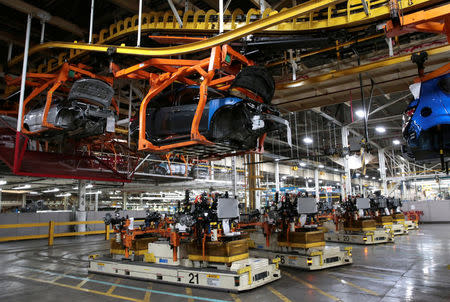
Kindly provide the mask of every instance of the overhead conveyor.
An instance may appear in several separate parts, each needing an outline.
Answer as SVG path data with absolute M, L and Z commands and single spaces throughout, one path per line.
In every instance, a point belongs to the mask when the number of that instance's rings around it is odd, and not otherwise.
M 206 49 L 232 41 L 251 34 L 262 32 L 273 34 L 281 34 L 338 28 L 353 27 L 362 24 L 370 24 L 377 20 L 388 17 L 390 13 L 388 0 L 367 1 L 369 10 L 367 16 L 360 1 L 356 0 L 345 1 L 341 0 L 320 0 L 307 2 L 289 9 L 284 9 L 279 12 L 267 8 L 262 14 L 257 10 L 253 9 L 245 14 L 239 9 L 231 13 L 227 10 L 225 14 L 225 21 L 224 25 L 225 33 L 205 40 L 175 47 L 151 48 L 119 46 L 111 45 L 126 37 L 138 34 L 138 15 L 127 18 L 109 26 L 109 28 L 101 30 L 99 34 L 94 35 L 95 44 L 58 42 L 49 42 L 38 45 L 30 49 L 30 55 L 52 48 L 69 49 L 69 52 L 63 52 L 47 62 L 39 65 L 36 71 L 40 73 L 53 71 L 63 64 L 67 60 L 73 60 L 89 52 L 107 52 L 111 47 L 119 54 L 142 56 L 167 56 L 191 53 Z M 201 11 L 196 12 L 188 11 L 183 16 L 183 29 L 179 26 L 172 12 L 159 13 L 153 12 L 143 14 L 142 31 L 170 31 L 178 34 L 216 34 L 219 28 L 217 14 L 213 9 L 207 12 Z M 400 0 L 399 4 L 405 12 L 438 2 L 434 0 L 420 0 L 416 1 Z M 9 67 L 14 66 L 23 60 L 23 54 L 12 59 L 9 63 Z

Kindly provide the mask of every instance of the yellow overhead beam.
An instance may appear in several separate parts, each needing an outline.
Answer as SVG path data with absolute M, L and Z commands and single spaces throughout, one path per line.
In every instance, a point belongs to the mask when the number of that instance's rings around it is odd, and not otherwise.
M 280 83 L 275 86 L 277 90 L 296 88 L 303 86 L 326 81 L 342 77 L 356 74 L 383 67 L 389 66 L 400 63 L 410 61 L 411 59 L 411 54 L 407 54 L 400 56 L 394 57 L 379 61 L 371 63 L 338 71 L 331 72 L 321 75 L 313 77 L 303 80 L 291 81 L 293 82 Z M 450 52 L 450 45 L 446 45 L 426 50 L 425 50 L 428 54 L 430 56 L 447 52 Z

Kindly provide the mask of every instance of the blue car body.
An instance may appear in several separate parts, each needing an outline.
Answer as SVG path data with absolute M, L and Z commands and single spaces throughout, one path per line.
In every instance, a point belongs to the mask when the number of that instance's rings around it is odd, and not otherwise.
M 405 110 L 404 119 L 403 135 L 407 144 L 404 150 L 408 156 L 417 160 L 428 160 L 440 158 L 442 152 L 444 156 L 449 152 L 450 146 L 450 100 L 449 87 L 450 73 L 421 83 L 419 98 L 412 101 Z

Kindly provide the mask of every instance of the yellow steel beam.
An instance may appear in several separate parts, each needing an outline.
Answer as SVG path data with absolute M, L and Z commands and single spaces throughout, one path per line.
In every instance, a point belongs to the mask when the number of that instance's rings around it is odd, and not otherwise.
M 276 85 L 276 89 L 279 90 L 295 88 L 316 83 L 322 82 L 342 77 L 360 73 L 379 68 L 389 66 L 403 62 L 410 61 L 411 54 L 407 54 L 400 56 L 394 57 L 379 61 L 367 64 L 338 71 L 336 71 L 302 80 L 292 81 L 293 82 L 280 83 Z M 429 56 L 443 53 L 450 52 L 450 44 L 426 50 Z

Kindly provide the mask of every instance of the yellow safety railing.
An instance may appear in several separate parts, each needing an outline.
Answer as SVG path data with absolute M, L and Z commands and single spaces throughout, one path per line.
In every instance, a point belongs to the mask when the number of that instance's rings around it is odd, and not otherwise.
M 99 230 L 80 232 L 71 232 L 55 233 L 55 226 L 61 226 L 89 224 L 103 224 L 104 226 L 104 221 L 74 221 L 62 222 L 48 221 L 50 222 L 38 223 L 10 224 L 0 225 L 0 229 L 26 228 L 31 227 L 47 227 L 48 225 L 48 230 L 47 234 L 31 235 L 16 236 L 0 237 L 0 242 L 13 241 L 35 239 L 41 239 L 48 238 L 48 245 L 52 247 L 55 238 L 88 235 L 92 235 L 105 234 L 105 240 L 109 240 L 111 231 L 109 225 L 105 225 L 105 230 Z
M 293 18 L 289 18 L 280 23 L 262 30 L 273 33 L 284 33 L 317 30 L 323 30 L 327 28 L 335 28 L 353 26 L 364 23 L 370 23 L 381 18 L 388 17 L 390 12 L 389 0 L 367 0 L 368 6 L 368 16 L 364 11 L 361 0 L 348 0 L 346 5 L 337 6 L 335 1 L 330 1 L 330 6 Z M 163 12 L 151 12 L 142 14 L 142 30 L 146 32 L 154 30 L 176 32 L 183 35 L 187 33 L 199 34 L 204 33 L 217 33 L 219 27 L 218 14 L 215 10 L 201 11 L 194 12 L 189 10 L 183 14 L 182 10 L 178 12 L 183 21 L 183 28 L 179 25 L 171 11 Z M 94 43 L 98 45 L 116 42 L 122 38 L 131 34 L 137 34 L 138 28 L 138 14 L 119 21 L 93 35 Z M 284 8 L 279 12 L 268 7 L 261 15 L 261 10 L 251 9 L 245 14 L 240 8 L 232 12 L 228 10 L 224 13 L 224 27 L 225 31 L 235 30 L 260 20 L 270 17 L 289 9 Z M 58 68 L 67 60 L 71 60 L 87 51 L 79 49 L 70 49 L 69 51 L 60 53 L 56 58 L 48 60 L 45 64 L 41 64 L 30 72 L 48 73 Z M 399 0 L 400 7 L 406 11 L 437 2 L 436 0 Z M 20 55 L 9 61 L 9 66 L 19 63 L 24 55 Z M 32 47 L 30 54 L 34 52 Z

